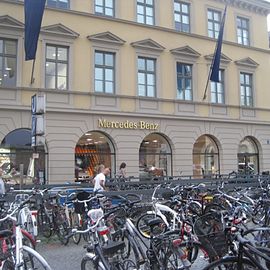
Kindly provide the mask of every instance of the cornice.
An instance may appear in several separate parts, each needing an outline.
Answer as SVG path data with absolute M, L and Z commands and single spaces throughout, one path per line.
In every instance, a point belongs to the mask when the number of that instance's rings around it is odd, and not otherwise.
M 262 0 L 214 0 L 212 1 L 219 2 L 233 6 L 240 9 L 247 10 L 251 12 L 267 16 L 270 12 L 270 3 L 266 1 Z

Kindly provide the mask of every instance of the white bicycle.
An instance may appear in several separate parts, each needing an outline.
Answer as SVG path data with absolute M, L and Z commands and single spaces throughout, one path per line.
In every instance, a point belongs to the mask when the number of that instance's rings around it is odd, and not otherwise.
M 1 244 L 1 251 L 3 254 L 3 258 L 2 258 L 0 270 L 52 270 L 52 269 L 48 264 L 44 258 L 36 251 L 30 247 L 23 245 L 23 237 L 22 230 L 19 223 L 17 223 L 17 218 L 14 217 L 15 213 L 21 210 L 28 201 L 27 200 L 19 206 L 14 209 L 11 213 L 6 215 L 4 218 L 0 219 L 0 223 L 5 222 L 8 220 L 11 220 L 16 223 L 15 231 L 9 230 L 4 230 L 0 231 L 0 238 L 2 239 Z

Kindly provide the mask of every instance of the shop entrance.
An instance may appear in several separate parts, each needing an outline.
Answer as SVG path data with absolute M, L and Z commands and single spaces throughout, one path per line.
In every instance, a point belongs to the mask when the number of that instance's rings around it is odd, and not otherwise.
M 196 177 L 208 176 L 212 176 L 214 174 L 219 174 L 220 170 L 219 159 L 219 150 L 217 145 L 214 139 L 211 137 L 207 135 L 202 135 L 204 136 L 199 137 L 195 143 L 193 149 L 193 175 Z
M 103 164 L 111 170 L 111 176 L 115 174 L 115 149 L 113 144 L 110 138 L 104 133 L 96 131 L 89 131 L 82 136 L 79 140 L 76 146 L 75 151 L 75 180 L 80 181 L 92 179 L 95 176 L 97 167 L 98 165 Z
M 163 135 L 156 133 L 152 133 L 144 138 L 140 146 L 139 155 L 139 173 L 140 177 L 145 178 L 156 176 L 172 176 L 172 152 L 171 147 L 167 139 Z
M 240 142 L 238 150 L 238 172 L 241 174 L 246 174 L 244 175 L 251 174 L 255 174 L 259 173 L 259 152 L 258 147 L 255 141 L 250 137 L 246 137 L 245 139 Z
M 43 146 L 37 146 L 37 154 L 33 160 L 33 149 L 31 146 L 31 129 L 22 128 L 21 129 L 17 129 L 9 133 L 2 141 L 0 145 L 0 167 L 4 174 L 3 178 L 7 180 L 11 180 L 19 183 L 20 177 L 20 171 L 22 168 L 23 172 L 24 182 L 28 183 L 33 181 L 33 177 L 38 183 L 46 183 L 47 179 L 47 173 L 46 169 L 47 159 L 48 155 Z

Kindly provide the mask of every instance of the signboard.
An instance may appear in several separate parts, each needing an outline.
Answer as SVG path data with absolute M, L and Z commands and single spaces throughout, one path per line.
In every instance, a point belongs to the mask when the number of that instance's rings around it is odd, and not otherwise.
M 106 119 L 98 119 L 98 127 L 101 128 L 105 128 L 124 129 L 132 129 L 151 130 L 157 130 L 159 129 L 159 125 L 158 123 L 142 121 L 135 122 L 127 120 L 125 121 L 109 121 Z
M 31 105 L 32 121 L 31 130 L 32 138 L 31 145 L 32 147 L 36 147 L 38 145 L 42 145 L 44 141 L 45 144 L 45 138 L 41 138 L 45 133 L 44 117 L 45 109 L 45 96 L 46 95 L 38 93 L 40 94 L 33 95 L 31 98 Z

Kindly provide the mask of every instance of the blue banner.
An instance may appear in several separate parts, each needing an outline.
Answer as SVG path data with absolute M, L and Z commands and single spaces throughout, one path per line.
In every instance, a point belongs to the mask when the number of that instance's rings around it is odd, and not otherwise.
M 227 7 L 226 5 L 223 16 L 221 23 L 219 34 L 217 42 L 216 49 L 213 61 L 212 68 L 212 72 L 210 78 L 210 80 L 215 82 L 219 82 L 219 73 L 221 54 L 222 44 L 223 40 L 223 36 L 225 21 Z
M 46 0 L 26 0 L 24 1 L 25 23 L 25 60 L 31 60 L 35 59 L 36 55 L 37 46 L 41 25 L 42 19 L 44 11 Z

